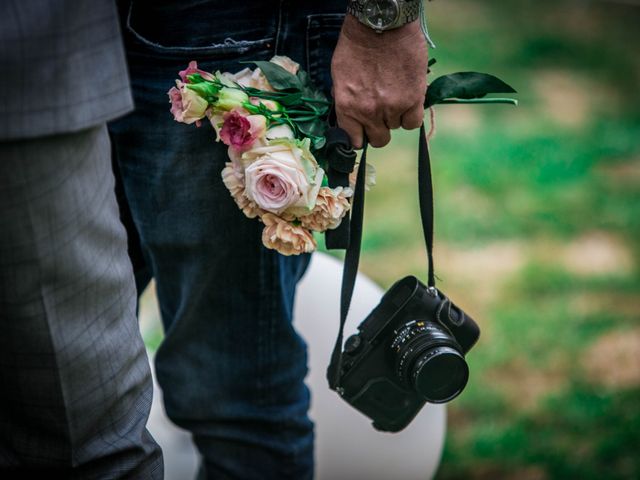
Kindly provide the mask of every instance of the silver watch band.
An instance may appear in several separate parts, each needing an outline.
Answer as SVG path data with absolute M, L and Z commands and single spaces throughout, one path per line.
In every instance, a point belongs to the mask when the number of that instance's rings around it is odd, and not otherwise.
M 388 30 L 400 27 L 406 24 L 410 23 L 419 18 L 421 9 L 422 0 L 396 0 L 399 8 L 399 13 L 398 17 L 394 23 L 379 30 L 374 28 L 365 21 L 365 7 L 368 1 L 369 0 L 349 0 L 347 7 L 347 12 L 357 18 L 362 23 L 377 31 Z

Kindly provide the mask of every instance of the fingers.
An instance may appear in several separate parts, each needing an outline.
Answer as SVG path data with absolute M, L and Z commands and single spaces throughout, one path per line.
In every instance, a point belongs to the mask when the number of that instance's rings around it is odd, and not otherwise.
M 372 147 L 378 148 L 386 146 L 390 142 L 391 138 L 390 130 L 386 126 L 383 121 L 378 123 L 374 124 L 365 125 L 365 129 L 367 136 L 369 142 Z
M 350 137 L 353 148 L 359 149 L 362 148 L 364 135 L 366 132 L 368 143 L 373 147 L 379 148 L 387 145 L 390 141 L 391 137 L 389 129 L 382 120 L 362 122 L 348 115 L 342 113 L 336 108 L 336 114 L 338 126 L 346 131 Z
M 353 148 L 358 149 L 362 148 L 363 143 L 364 129 L 360 122 L 353 118 L 347 115 L 342 114 L 340 110 L 336 109 L 336 114 L 337 122 L 339 127 L 346 131 L 350 138 Z
M 390 130 L 400 128 L 410 130 L 418 128 L 422 125 L 424 113 L 422 103 L 417 103 L 400 115 L 395 111 L 389 111 L 382 115 L 365 115 L 360 112 L 353 112 L 353 114 L 342 113 L 346 110 L 340 108 L 336 108 L 337 124 L 347 132 L 351 140 L 353 147 L 357 149 L 362 148 L 364 135 L 366 133 L 369 144 L 373 147 L 379 148 L 387 145 L 391 139 L 391 134 Z
M 401 114 L 392 114 L 394 115 L 389 115 L 385 116 L 385 123 L 387 127 L 387 128 L 392 130 L 400 128 L 401 124 Z
M 420 103 L 415 105 L 410 109 L 405 112 L 402 116 L 401 123 L 403 129 L 410 130 L 419 128 L 422 124 L 424 119 L 424 106 Z

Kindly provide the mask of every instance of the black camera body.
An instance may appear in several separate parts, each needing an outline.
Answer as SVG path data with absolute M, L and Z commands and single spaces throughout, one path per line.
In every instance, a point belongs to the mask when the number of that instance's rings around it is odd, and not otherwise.
M 349 337 L 345 343 L 340 364 L 340 382 L 336 390 L 351 405 L 373 420 L 373 427 L 383 431 L 396 432 L 406 427 L 426 403 L 442 403 L 452 400 L 463 390 L 467 382 L 469 371 L 464 356 L 479 338 L 480 331 L 477 324 L 435 287 L 427 287 L 413 276 L 408 276 L 395 283 L 383 297 L 378 305 L 358 327 L 359 332 Z M 333 364 L 329 369 L 339 367 Z

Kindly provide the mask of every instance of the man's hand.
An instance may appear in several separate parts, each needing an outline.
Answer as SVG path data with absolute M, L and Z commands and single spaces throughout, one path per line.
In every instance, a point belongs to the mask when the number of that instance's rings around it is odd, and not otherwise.
M 423 104 L 425 95 L 428 57 L 427 45 L 418 20 L 402 27 L 379 34 L 362 24 L 352 15 L 347 14 L 332 60 L 333 93 L 335 101 L 338 125 L 347 131 L 355 148 L 361 148 L 365 132 L 371 146 L 381 147 L 390 142 L 390 130 L 398 128 L 411 129 L 419 128 L 422 123 L 424 114 Z

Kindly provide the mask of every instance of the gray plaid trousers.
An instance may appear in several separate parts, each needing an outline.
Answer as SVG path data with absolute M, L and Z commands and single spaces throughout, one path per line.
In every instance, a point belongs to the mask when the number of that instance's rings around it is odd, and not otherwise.
M 56 472 L 67 478 L 89 479 L 124 478 L 162 478 L 162 455 L 145 427 L 151 403 L 152 387 L 148 362 L 135 315 L 135 285 L 126 250 L 126 235 L 120 221 L 114 194 L 108 135 L 104 126 L 39 139 L 0 142 L 0 479 L 23 468 L 42 469 L 45 478 Z

